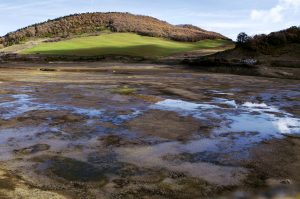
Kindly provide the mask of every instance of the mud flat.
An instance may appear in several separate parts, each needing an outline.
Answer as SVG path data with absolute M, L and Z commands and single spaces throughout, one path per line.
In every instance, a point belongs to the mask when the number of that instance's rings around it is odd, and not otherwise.
M 300 81 L 292 80 L 195 72 L 179 67 L 148 65 L 130 65 L 114 63 L 93 63 L 19 64 L 0 65 L 0 198 L 279 198 L 299 198 L 300 188 Z

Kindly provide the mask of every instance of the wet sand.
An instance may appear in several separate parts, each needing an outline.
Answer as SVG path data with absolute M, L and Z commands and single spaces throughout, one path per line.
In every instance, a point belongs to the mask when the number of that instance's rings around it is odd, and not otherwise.
M 58 64 L 1 64 L 0 72 L 0 198 L 277 198 L 281 196 L 293 198 L 299 197 L 300 189 L 300 100 L 300 81 L 290 80 L 196 72 L 179 67 L 148 65 L 135 65 L 112 63 L 60 63 Z

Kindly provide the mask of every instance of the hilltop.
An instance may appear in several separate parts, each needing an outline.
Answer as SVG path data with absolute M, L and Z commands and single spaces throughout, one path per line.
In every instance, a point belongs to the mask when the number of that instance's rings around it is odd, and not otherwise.
M 290 61 L 294 60 L 295 61 L 300 60 L 300 27 L 293 26 L 287 29 L 271 33 L 267 35 L 263 34 L 253 36 L 249 36 L 244 33 L 239 34 L 237 40 L 236 47 L 233 49 L 215 54 L 209 57 L 212 57 L 220 59 L 222 58 L 225 59 L 255 59 L 259 63 L 271 66 L 274 65 L 274 61 Z
M 41 38 L 58 37 L 67 38 L 74 35 L 79 35 L 89 33 L 95 33 L 107 30 L 114 32 L 129 32 L 144 36 L 159 37 L 176 41 L 187 42 L 195 42 L 206 39 L 227 39 L 226 37 L 218 33 L 207 31 L 192 25 L 173 25 L 149 16 L 135 15 L 128 13 L 119 13 L 115 12 L 105 13 L 95 12 L 97 13 L 92 13 L 76 14 L 58 18 L 53 20 L 49 20 L 46 22 L 35 24 L 10 33 L 0 38 L 0 45 L 6 47 L 26 41 L 33 38 Z
M 186 60 L 190 65 L 197 66 L 217 66 L 217 68 L 211 67 L 209 68 L 214 71 L 216 70 L 221 72 L 226 71 L 241 73 L 246 73 L 252 75 L 258 75 L 276 77 L 299 79 L 300 75 L 300 27 L 293 26 L 287 29 L 271 33 L 267 35 L 263 34 L 253 36 L 249 36 L 244 33 L 239 34 L 237 40 L 235 48 L 204 57 L 199 57 L 193 60 Z

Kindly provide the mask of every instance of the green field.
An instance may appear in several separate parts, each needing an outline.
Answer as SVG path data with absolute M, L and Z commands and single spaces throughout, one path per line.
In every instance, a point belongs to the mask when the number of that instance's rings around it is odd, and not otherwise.
M 80 37 L 58 42 L 41 43 L 31 48 L 23 50 L 21 53 L 26 54 L 33 54 L 64 55 L 90 56 L 107 55 L 124 55 L 144 57 L 161 57 L 183 52 L 191 51 L 201 49 L 208 49 L 223 46 L 229 44 L 229 41 L 221 40 L 205 40 L 193 43 L 189 42 L 179 42 L 158 38 L 143 36 L 131 33 L 111 33 L 107 34 L 104 34 L 97 36 Z

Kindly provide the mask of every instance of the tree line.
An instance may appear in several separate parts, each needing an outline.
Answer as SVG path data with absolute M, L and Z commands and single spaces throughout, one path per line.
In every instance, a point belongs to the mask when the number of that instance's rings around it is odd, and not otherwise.
M 299 43 L 300 45 L 300 27 L 294 26 L 290 27 L 290 28 L 276 32 L 273 32 L 267 35 L 266 34 L 262 34 L 256 35 L 252 37 L 243 32 L 238 35 L 237 38 L 237 47 L 260 52 L 267 54 L 271 52 L 274 48 L 279 47 L 283 47 L 289 44 L 295 43 Z

